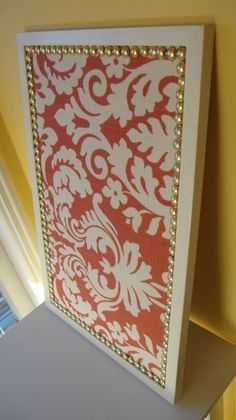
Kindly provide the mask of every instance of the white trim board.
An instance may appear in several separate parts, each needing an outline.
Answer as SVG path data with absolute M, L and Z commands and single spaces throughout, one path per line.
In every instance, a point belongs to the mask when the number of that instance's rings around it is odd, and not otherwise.
M 44 296 L 41 276 L 39 259 L 37 251 L 31 237 L 25 220 L 18 205 L 16 196 L 14 193 L 4 169 L 1 164 L 0 169 L 0 241 L 9 257 L 10 261 L 16 272 L 34 307 L 43 302 Z
M 0 240 L 0 262 L 1 260 L 0 269 L 0 290 L 2 294 L 8 303 L 12 310 L 19 320 L 20 320 L 30 313 L 31 311 L 35 309 L 35 304 L 33 303 L 21 281 L 5 249 Z

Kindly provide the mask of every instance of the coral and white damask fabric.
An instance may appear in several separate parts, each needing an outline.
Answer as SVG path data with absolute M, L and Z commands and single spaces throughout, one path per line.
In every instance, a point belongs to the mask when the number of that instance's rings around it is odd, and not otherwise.
M 89 325 L 155 374 L 160 375 L 161 352 L 164 332 L 163 317 L 166 302 L 171 196 L 171 189 L 173 184 L 175 111 L 177 83 L 176 62 L 148 58 L 114 57 L 89 57 L 82 55 L 37 54 L 33 56 L 34 81 L 36 92 L 36 102 L 40 140 L 41 165 L 46 205 L 46 213 L 52 259 L 55 297 L 60 303 L 82 319 Z

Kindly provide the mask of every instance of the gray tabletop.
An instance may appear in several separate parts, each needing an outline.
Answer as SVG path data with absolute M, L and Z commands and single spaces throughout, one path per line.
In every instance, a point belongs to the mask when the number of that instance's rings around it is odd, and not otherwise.
M 193 324 L 190 324 L 190 328 L 184 384 L 184 397 L 173 407 L 156 394 L 100 350 L 65 323 L 43 305 L 42 305 L 0 339 L 0 420 L 174 420 L 201 420 L 235 375 L 236 367 L 236 348 Z

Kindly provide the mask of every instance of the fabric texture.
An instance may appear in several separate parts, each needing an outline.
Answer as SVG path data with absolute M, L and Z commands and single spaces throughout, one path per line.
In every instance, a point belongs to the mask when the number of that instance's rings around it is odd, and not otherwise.
M 88 57 L 83 55 L 35 54 L 33 58 L 34 79 L 39 130 L 42 172 L 54 283 L 54 294 L 60 303 L 82 319 L 90 326 L 154 373 L 159 376 L 164 329 L 163 318 L 166 303 L 168 260 L 170 241 L 170 211 L 175 159 L 173 143 L 174 138 L 176 94 L 178 83 L 175 61 L 138 57 Z

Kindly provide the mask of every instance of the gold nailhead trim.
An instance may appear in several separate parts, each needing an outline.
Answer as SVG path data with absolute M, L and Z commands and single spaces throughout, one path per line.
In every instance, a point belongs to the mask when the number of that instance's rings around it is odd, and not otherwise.
M 154 46 L 112 46 L 80 45 L 75 46 L 71 45 L 69 46 L 65 45 L 61 46 L 62 45 L 52 46 L 49 45 L 45 46 L 41 45 L 39 46 L 25 46 L 25 52 L 26 62 L 31 66 L 31 58 L 32 54 L 77 54 L 81 55 L 82 54 L 96 56 L 101 56 L 105 55 L 110 56 L 131 56 L 135 58 L 139 57 L 140 55 L 143 57 L 153 57 L 161 59 L 167 59 L 173 61 L 176 59 L 179 59 L 178 67 L 180 72 L 184 73 L 185 48 L 181 47 L 169 46 L 169 47 L 153 45 Z M 31 70 L 29 67 L 27 69 Z
M 49 284 L 49 290 L 50 300 L 52 304 L 90 334 L 103 343 L 110 349 L 160 386 L 165 388 L 169 333 L 169 325 L 171 316 L 172 294 L 174 269 L 177 216 L 179 188 L 179 178 L 181 162 L 181 154 L 182 132 L 184 104 L 185 70 L 185 66 L 186 48 L 182 46 L 178 47 L 172 46 L 167 47 L 163 46 L 113 46 L 79 45 L 75 46 L 71 45 L 58 46 L 25 46 L 25 58 L 27 74 L 29 98 L 31 116 L 32 132 L 34 148 L 36 173 L 38 187 L 40 211 L 46 262 Z M 33 54 L 72 54 L 103 57 L 104 55 L 117 57 L 122 56 L 126 57 L 130 56 L 134 58 L 143 57 L 156 58 L 160 60 L 178 60 L 177 66 L 178 80 L 179 88 L 176 95 L 177 99 L 175 116 L 176 126 L 174 132 L 177 138 L 173 142 L 173 146 L 176 151 L 175 155 L 174 178 L 173 176 L 174 185 L 172 189 L 171 223 L 170 232 L 171 237 L 170 239 L 167 293 L 167 299 L 165 311 L 164 331 L 164 337 L 161 362 L 161 374 L 159 378 L 144 366 L 134 360 L 134 358 L 123 351 L 100 334 L 95 332 L 92 327 L 88 326 L 85 322 L 59 303 L 54 294 L 54 289 L 48 231 L 45 203 L 41 169 L 41 162 L 39 146 L 39 138 L 33 74 Z
M 176 94 L 177 101 L 176 106 L 176 113 L 175 117 L 176 125 L 174 132 L 177 138 L 174 140 L 173 145 L 176 151 L 175 156 L 175 165 L 174 167 L 175 173 L 173 178 L 174 184 L 172 188 L 172 195 L 171 199 L 172 205 L 170 210 L 171 216 L 171 224 L 170 233 L 171 237 L 170 242 L 169 255 L 167 294 L 167 298 L 165 312 L 165 319 L 164 323 L 165 327 L 161 362 L 162 370 L 160 381 L 160 385 L 165 389 L 166 375 L 166 370 L 168 349 L 169 333 L 169 327 L 171 316 L 172 296 L 173 280 L 174 274 L 175 252 L 176 233 L 177 221 L 177 214 L 179 194 L 179 178 L 181 162 L 182 127 L 183 125 L 184 98 L 185 74 L 185 60 L 186 50 L 183 46 L 175 50 L 171 49 L 167 50 L 167 56 L 172 60 L 174 56 L 180 60 L 177 65 L 176 69 L 179 76 L 178 82 L 179 86 L 179 89 Z

